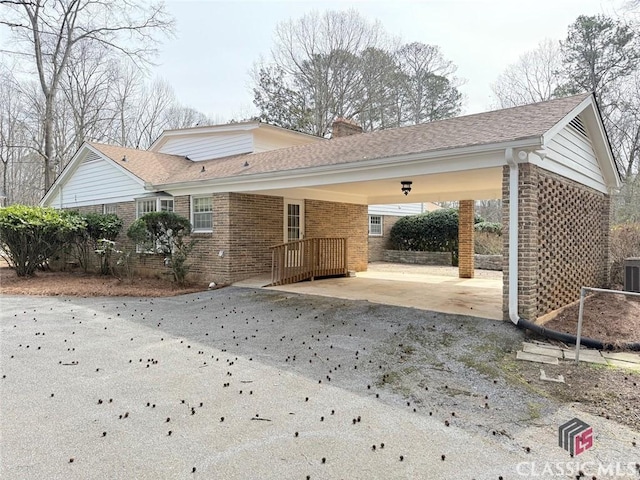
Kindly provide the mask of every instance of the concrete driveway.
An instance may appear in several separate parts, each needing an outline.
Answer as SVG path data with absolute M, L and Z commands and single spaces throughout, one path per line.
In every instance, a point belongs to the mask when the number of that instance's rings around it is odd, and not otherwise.
M 480 373 L 461 360 L 472 351 L 483 362 L 481 345 L 493 345 L 492 352 L 509 350 L 520 342 L 522 334 L 504 322 L 477 322 L 472 319 L 359 302 L 229 287 L 216 291 L 165 299 L 2 297 L 0 385 L 2 446 L 1 479 L 157 479 L 172 478 L 241 479 L 293 479 L 516 478 L 535 462 L 573 461 L 556 444 L 556 426 L 577 413 Z M 596 418 L 584 416 L 598 434 L 597 447 L 583 455 L 584 461 L 631 461 L 633 432 Z M 433 357 L 417 357 L 412 350 L 417 339 L 432 338 L 445 348 L 433 349 Z M 536 402 L 539 416 L 528 415 L 529 401 Z M 411 370 L 421 364 L 426 371 Z

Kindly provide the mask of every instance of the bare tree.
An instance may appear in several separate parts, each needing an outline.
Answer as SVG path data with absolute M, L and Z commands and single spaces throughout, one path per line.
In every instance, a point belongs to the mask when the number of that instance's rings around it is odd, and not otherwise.
M 261 72 L 263 82 L 274 87 L 279 80 L 267 75 L 274 72 L 281 76 L 288 91 L 304 91 L 304 99 L 295 104 L 306 108 L 300 115 L 308 119 L 305 131 L 320 136 L 327 135 L 335 116 L 351 117 L 360 112 L 361 105 L 356 102 L 363 97 L 362 92 L 364 85 L 358 66 L 361 60 L 360 55 L 364 50 L 383 46 L 387 39 L 380 22 L 368 22 L 354 10 L 344 12 L 328 11 L 323 13 L 313 12 L 297 20 L 290 20 L 281 24 L 276 28 L 271 63 L 255 68 L 256 72 Z M 260 78 L 253 78 L 257 89 L 261 86 Z M 269 98 L 264 102 L 269 103 Z
M 500 108 L 504 108 L 543 101 L 551 99 L 558 88 L 565 80 L 561 70 L 563 66 L 559 42 L 545 39 L 534 50 L 527 52 L 521 56 L 516 63 L 508 66 L 491 87 Z
M 0 65 L 0 163 L 2 170 L 2 185 L 0 193 L 0 205 L 8 205 L 16 202 L 31 203 L 36 202 L 42 192 L 41 181 L 41 162 L 37 160 L 37 153 L 32 147 L 31 135 L 28 122 L 32 115 L 27 109 L 27 103 L 24 93 L 13 76 Z
M 64 96 L 58 108 L 73 120 L 72 136 L 67 140 L 72 149 L 76 150 L 87 139 L 98 141 L 105 139 L 108 126 L 113 120 L 115 110 L 111 103 L 113 97 L 111 93 L 115 80 L 116 71 L 114 67 L 115 60 L 107 49 L 101 44 L 84 43 L 78 46 L 72 57 L 61 81 L 61 90 Z
M 10 27 L 18 43 L 31 51 L 45 105 L 43 125 L 44 148 L 42 152 L 44 163 L 44 185 L 46 190 L 52 183 L 57 169 L 54 160 L 54 124 L 56 101 L 61 82 L 73 53 L 82 43 L 96 43 L 144 64 L 150 60 L 155 53 L 157 34 L 173 32 L 173 21 L 167 14 L 163 4 L 143 3 L 131 0 L 114 0 L 107 2 L 100 0 L 60 0 L 53 2 L 42 0 L 0 0 L 3 12 L 0 18 L 0 23 Z
M 129 146 L 137 148 L 147 148 L 162 132 L 166 128 L 168 124 L 166 112 L 176 104 L 175 94 L 171 86 L 165 81 L 158 79 L 152 83 L 149 87 L 143 89 L 137 100 L 137 109 L 131 126 L 129 140 Z
M 270 63 L 262 61 L 254 68 L 254 103 L 260 110 L 262 120 L 320 136 L 327 136 L 336 117 L 354 118 L 367 130 L 418 123 L 452 116 L 460 112 L 461 96 L 457 88 L 460 83 L 454 76 L 456 66 L 444 58 L 438 47 L 414 42 L 400 47 L 389 39 L 378 22 L 368 22 L 354 11 L 340 12 L 329 11 L 322 14 L 314 13 L 281 24 L 277 27 Z
M 402 73 L 400 83 L 406 102 L 404 124 L 416 124 L 454 116 L 460 112 L 461 100 L 461 95 L 457 89 L 458 80 L 454 76 L 457 67 L 451 62 L 444 58 L 439 47 L 417 42 L 413 42 L 400 48 L 397 54 L 399 68 Z

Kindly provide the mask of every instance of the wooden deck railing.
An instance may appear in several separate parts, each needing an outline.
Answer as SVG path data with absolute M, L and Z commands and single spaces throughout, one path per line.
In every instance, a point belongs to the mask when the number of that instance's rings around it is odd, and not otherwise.
M 271 285 L 283 285 L 320 277 L 339 275 L 347 275 L 347 238 L 335 238 L 321 237 L 319 238 L 311 238 L 285 243 L 271 247 L 272 251 L 272 274 Z

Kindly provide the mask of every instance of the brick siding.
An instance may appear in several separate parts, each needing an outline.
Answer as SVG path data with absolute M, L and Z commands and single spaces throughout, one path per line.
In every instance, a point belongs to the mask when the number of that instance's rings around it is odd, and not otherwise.
M 602 287 L 608 285 L 610 201 L 609 196 L 595 190 L 531 164 L 519 165 L 520 172 L 519 179 L 519 297 L 518 314 L 526 319 L 533 320 L 578 299 L 581 286 Z M 508 281 L 510 272 L 508 268 L 509 216 L 509 167 L 503 167 L 503 194 L 504 282 L 503 293 L 504 316 L 508 318 Z
M 475 202 L 472 200 L 460 200 L 459 205 L 459 219 L 458 242 L 459 253 L 458 257 L 459 273 L 460 278 L 474 278 L 474 218 Z
M 348 237 L 348 270 L 366 271 L 368 262 L 368 207 L 364 205 L 328 202 L 315 200 L 305 200 L 306 232 L 307 237 Z
M 382 218 L 383 236 L 368 236 L 368 261 L 371 262 L 384 261 L 384 251 L 387 250 L 392 249 L 390 238 L 390 232 L 394 224 L 403 217 L 386 215 L 381 215 Z

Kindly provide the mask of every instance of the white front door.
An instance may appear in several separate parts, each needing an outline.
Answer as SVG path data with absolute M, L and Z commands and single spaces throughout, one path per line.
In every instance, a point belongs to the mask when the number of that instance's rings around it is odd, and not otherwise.
M 287 243 L 304 239 L 304 200 L 289 200 L 285 199 L 284 204 L 284 242 Z M 304 251 L 304 245 L 299 243 L 285 247 L 286 267 L 290 268 L 295 267 L 301 267 L 303 263 Z
M 305 234 L 304 229 L 305 222 L 304 215 L 304 200 L 291 200 L 285 199 L 284 204 L 284 242 L 287 243 L 289 242 L 303 239 Z

